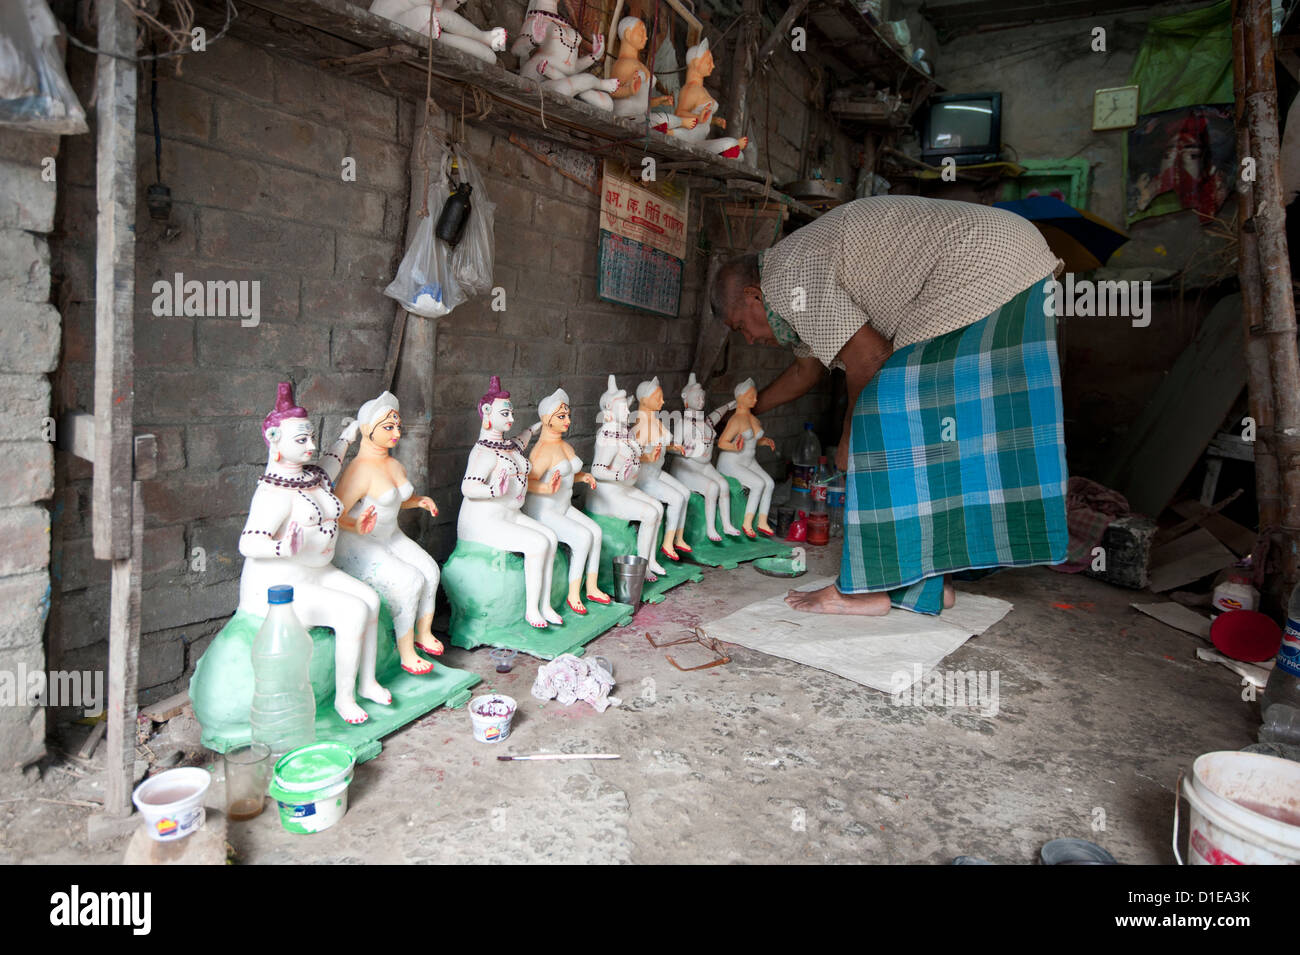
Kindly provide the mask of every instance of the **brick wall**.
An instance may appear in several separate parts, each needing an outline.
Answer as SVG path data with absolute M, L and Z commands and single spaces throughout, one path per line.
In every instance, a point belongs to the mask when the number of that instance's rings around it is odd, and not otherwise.
M 27 689 L 19 674 L 45 670 L 45 651 L 42 640 L 50 599 L 48 564 L 50 515 L 46 504 L 54 490 L 53 452 L 47 422 L 50 412 L 50 386 L 47 376 L 56 366 L 59 344 L 59 314 L 50 301 L 50 255 L 46 237 L 54 228 L 57 187 L 46 159 L 58 155 L 59 137 L 0 128 L 0 537 L 6 542 L 0 558 L 0 605 L 5 609 L 0 624 L 0 671 L 20 695 Z M 0 773 L 30 762 L 44 754 L 45 710 L 13 700 L 0 707 Z
M 173 192 L 171 223 L 151 221 L 142 200 L 138 209 L 135 430 L 158 435 L 161 475 L 146 485 L 146 538 L 140 687 L 144 701 L 182 689 L 198 656 L 235 607 L 241 559 L 236 548 L 254 482 L 266 462 L 258 427 L 282 378 L 295 380 L 300 398 L 331 441 L 342 418 L 379 391 L 395 307 L 382 293 L 403 251 L 409 195 L 408 163 L 415 119 L 413 106 L 374 88 L 277 56 L 232 38 L 186 58 L 182 75 L 158 77 L 163 179 Z M 626 390 L 657 373 L 674 408 L 692 362 L 705 257 L 696 251 L 686 266 L 680 319 L 664 319 L 596 300 L 597 196 L 510 144 L 507 138 L 470 123 L 465 144 L 496 207 L 496 284 L 506 290 L 506 310 L 493 311 L 487 298 L 467 302 L 439 321 L 427 366 L 434 378 L 426 488 L 442 509 L 438 519 L 413 514 L 421 540 L 440 561 L 451 552 L 464 460 L 478 430 L 474 404 L 495 373 L 512 393 L 521 426 L 531 424 L 538 400 L 562 384 L 575 402 L 573 441 L 589 461 L 598 399 L 611 371 Z M 104 665 L 109 603 L 107 565 L 92 559 L 88 524 L 90 469 L 60 454 L 54 539 L 56 583 L 49 652 L 70 668 Z M 93 353 L 93 139 L 71 142 L 60 166 L 64 187 L 55 268 L 62 285 L 65 339 L 55 398 L 60 410 L 90 408 Z M 154 316 L 154 282 L 180 273 L 187 279 L 260 281 L 261 324 L 248 329 L 236 318 Z M 729 399 L 733 383 L 751 375 L 762 385 L 790 360 L 780 348 L 748 348 L 737 336 L 727 372 L 715 382 L 720 402 Z M 780 443 L 797 433 L 805 417 L 826 406 L 825 390 L 764 423 Z M 141 196 L 154 175 L 148 83 L 140 91 L 139 154 Z M 69 70 L 83 94 L 91 73 L 88 58 L 73 54 Z M 692 191 L 691 248 L 697 245 L 703 189 Z M 779 145 L 781 173 L 793 176 L 800 159 Z M 342 157 L 357 159 L 357 182 L 341 181 Z M 206 570 L 193 569 L 193 548 L 203 548 Z M 774 105 L 796 130 L 790 101 Z

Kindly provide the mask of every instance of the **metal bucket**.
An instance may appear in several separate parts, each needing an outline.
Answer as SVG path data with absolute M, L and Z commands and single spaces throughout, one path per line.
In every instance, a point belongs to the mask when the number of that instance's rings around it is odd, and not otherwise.
M 615 600 L 620 603 L 627 604 L 635 607 L 639 605 L 648 564 L 646 559 L 636 555 L 624 555 L 613 558 L 613 565 Z

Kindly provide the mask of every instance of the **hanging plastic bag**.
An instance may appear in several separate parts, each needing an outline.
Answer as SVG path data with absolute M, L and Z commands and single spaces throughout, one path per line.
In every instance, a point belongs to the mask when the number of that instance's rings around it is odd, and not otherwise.
M 434 234 L 435 225 L 448 195 L 447 160 L 445 154 L 441 162 L 430 160 L 429 169 L 438 168 L 438 174 L 427 178 L 427 215 L 420 215 L 413 238 L 399 266 L 395 277 L 385 290 L 385 294 L 401 303 L 410 312 L 430 319 L 447 314 L 467 298 L 455 276 L 452 264 L 452 250 Z M 413 183 L 413 189 L 426 189 L 426 177 L 418 174 Z
M 5 0 L 0 6 L 0 125 L 13 126 L 35 131 L 68 135 L 88 132 L 84 111 L 66 78 L 63 62 L 56 43 L 59 33 L 58 25 L 44 0 Z
M 464 150 L 457 148 L 455 154 L 460 180 L 472 187 L 472 204 L 470 216 L 463 235 L 453 254 L 453 270 L 460 287 L 467 297 L 487 293 L 493 286 L 494 238 L 494 205 L 489 199 L 478 171 Z

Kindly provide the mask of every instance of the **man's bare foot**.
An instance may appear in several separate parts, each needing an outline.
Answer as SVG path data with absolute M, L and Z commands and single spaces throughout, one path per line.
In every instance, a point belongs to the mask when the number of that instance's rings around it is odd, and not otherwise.
M 954 587 L 951 581 L 950 577 L 945 577 L 943 589 L 943 609 L 949 609 L 954 606 L 956 596 Z
M 843 594 L 832 584 L 817 591 L 790 591 L 785 599 L 786 603 L 793 608 L 802 612 L 847 615 L 884 616 L 891 610 L 891 602 L 887 592 L 867 594 Z

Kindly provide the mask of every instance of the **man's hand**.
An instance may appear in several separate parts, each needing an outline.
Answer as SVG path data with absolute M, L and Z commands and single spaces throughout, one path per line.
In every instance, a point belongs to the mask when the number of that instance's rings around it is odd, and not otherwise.
M 848 442 L 841 441 L 836 450 L 835 460 L 834 464 L 839 472 L 847 472 L 849 455 Z
M 851 439 L 853 414 L 861 391 L 871 380 L 893 353 L 892 343 L 865 323 L 845 344 L 837 355 L 845 369 L 848 404 L 836 455 L 836 467 L 846 472 Z

